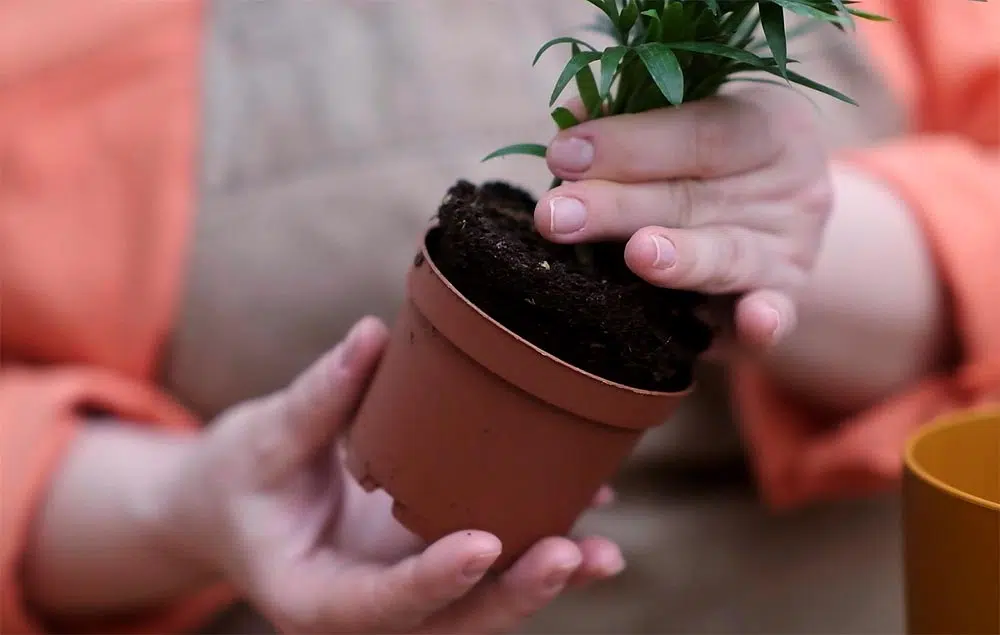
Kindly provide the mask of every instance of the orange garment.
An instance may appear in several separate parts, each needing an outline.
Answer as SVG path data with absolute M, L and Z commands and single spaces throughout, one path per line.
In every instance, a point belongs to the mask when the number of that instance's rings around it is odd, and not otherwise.
M 195 429 L 196 420 L 153 387 L 152 377 L 161 344 L 173 320 L 191 212 L 202 14 L 199 2 L 65 2 L 61 0 L 0 1 L 0 306 L 2 310 L 0 385 L 0 519 L 0 633 L 41 632 L 44 628 L 24 606 L 19 576 L 30 521 L 61 458 L 78 430 L 83 407 L 102 408 L 128 420 L 181 429 Z M 180 607 L 170 607 L 127 623 L 74 625 L 73 632 L 188 630 L 219 608 L 220 592 L 213 589 Z
M 749 364 L 734 373 L 734 395 L 764 498 L 779 508 L 817 500 L 869 494 L 896 487 L 902 475 L 904 442 L 918 427 L 949 410 L 974 408 L 1000 398 L 1000 241 L 1000 37 L 1000 7 L 995 0 L 987 4 L 962 0 L 882 0 L 866 2 L 863 8 L 893 18 L 894 24 L 860 23 L 886 79 L 910 114 L 907 136 L 872 148 L 845 152 L 837 160 L 849 162 L 888 184 L 908 205 L 925 233 L 948 291 L 961 357 L 954 371 L 929 378 L 869 410 L 844 421 L 833 420 L 790 399 L 757 368 Z
M 18 568 L 31 518 L 80 422 L 83 407 L 97 405 L 122 417 L 180 429 L 193 429 L 195 420 L 153 387 L 152 376 L 162 343 L 174 317 L 192 212 L 202 6 L 200 1 L 67 3 L 62 0 L 0 1 L 0 304 L 3 308 L 0 379 L 0 453 L 2 460 L 0 595 L 2 632 L 41 632 L 44 628 L 23 603 Z M 898 23 L 873 25 L 866 31 L 895 87 L 912 111 L 912 136 L 851 158 L 893 184 L 921 218 L 951 289 L 964 346 L 963 366 L 951 376 L 935 378 L 873 411 L 859 416 L 858 463 L 875 469 L 880 453 L 898 453 L 903 435 L 941 409 L 969 406 L 1000 385 L 1000 303 L 990 284 L 1000 282 L 995 246 L 1000 243 L 1000 199 L 993 186 L 1000 178 L 997 161 L 1000 75 L 1000 14 L 997 5 L 938 0 L 882 0 Z M 226 600 L 211 593 L 124 624 L 78 625 L 75 632 L 174 632 L 191 627 Z M 806 421 L 811 415 L 793 408 L 749 368 L 736 384 L 740 407 L 747 422 L 772 417 Z

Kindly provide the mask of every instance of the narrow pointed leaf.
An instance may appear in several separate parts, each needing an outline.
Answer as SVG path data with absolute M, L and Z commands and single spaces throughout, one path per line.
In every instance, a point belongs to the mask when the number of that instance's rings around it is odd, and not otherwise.
M 801 0 L 767 0 L 770 2 L 796 14 L 830 23 L 843 23 L 845 19 L 837 14 L 835 10 L 824 11 L 823 9 L 808 3 L 801 2 Z
M 621 62 L 628 50 L 626 47 L 613 47 L 604 51 L 601 58 L 601 80 L 599 88 L 599 93 L 602 99 L 608 96 L 619 66 Z
M 514 155 L 527 155 L 544 158 L 547 152 L 547 146 L 535 143 L 523 143 L 510 145 L 495 151 L 481 160 L 483 162 L 500 157 Z
M 588 113 L 593 117 L 599 114 L 601 105 L 601 99 L 593 72 L 588 65 L 584 65 L 575 76 L 579 94 Z M 578 46 L 574 43 L 573 48 L 574 56 L 580 54 L 581 52 Z
M 761 23 L 768 45 L 783 75 L 787 77 L 787 45 L 784 21 L 784 15 L 782 7 L 767 0 L 761 0 L 758 5 Z
M 566 87 L 582 69 L 600 58 L 602 54 L 594 51 L 585 51 L 576 54 L 568 61 L 557 81 L 550 98 L 549 106 L 553 106 Z
M 618 28 L 621 33 L 626 36 L 633 28 L 639 16 L 639 8 L 636 0 L 630 0 L 622 10 L 619 17 Z
M 684 80 L 683 71 L 676 56 L 667 44 L 655 42 L 641 45 L 636 50 L 639 56 L 653 80 L 663 95 L 671 104 L 678 105 L 683 101 L 684 91 Z
M 866 20 L 882 22 L 888 22 L 893 21 L 889 18 L 881 15 L 854 9 L 849 9 L 849 12 L 856 17 Z M 982 1 L 980 0 L 972 0 L 975 1 Z
M 557 107 L 550 115 L 561 131 L 579 124 L 579 122 L 574 114 L 564 107 Z
M 655 42 L 659 40 L 662 34 L 662 25 L 659 14 L 655 9 L 647 9 L 640 14 L 649 18 L 645 40 L 647 42 Z
M 853 30 L 856 26 L 854 23 L 852 14 L 850 13 L 843 0 L 832 0 L 832 1 L 836 8 L 838 13 L 843 20 L 847 22 Z
M 854 106 L 858 106 L 857 102 L 844 94 L 832 88 L 819 83 L 792 71 L 787 70 L 783 75 L 778 69 L 769 68 L 763 70 L 774 75 L 783 76 L 789 81 L 822 93 Z
M 616 24 L 618 19 L 617 8 L 614 4 L 615 0 L 586 0 L 592 5 L 599 9 L 611 20 L 612 24 Z
M 552 47 L 559 44 L 575 44 L 588 49 L 591 51 L 597 51 L 594 47 L 588 43 L 579 39 L 572 37 L 557 37 L 543 44 L 536 54 L 531 65 L 536 65 L 546 51 Z
M 754 66 L 765 66 L 769 64 L 765 59 L 758 56 L 745 50 L 728 45 L 710 42 L 671 42 L 666 45 L 674 50 L 680 50 L 698 53 L 703 53 L 723 57 Z

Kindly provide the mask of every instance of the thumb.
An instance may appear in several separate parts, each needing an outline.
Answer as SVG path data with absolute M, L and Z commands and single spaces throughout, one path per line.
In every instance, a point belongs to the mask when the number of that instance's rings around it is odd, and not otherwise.
M 375 318 L 368 317 L 360 320 L 337 346 L 311 365 L 286 388 L 270 396 L 255 409 L 243 431 L 245 440 L 253 449 L 258 474 L 274 478 L 312 458 L 320 450 L 328 448 L 349 422 L 360 402 L 388 341 L 388 331 L 382 322 Z
M 363 565 L 346 565 L 335 557 L 312 576 L 306 576 L 303 587 L 317 593 L 316 602 L 325 609 L 311 615 L 318 617 L 319 623 L 303 625 L 325 632 L 343 632 L 360 633 L 411 632 L 427 620 L 470 592 L 484 576 L 501 552 L 501 544 L 495 536 L 481 531 L 461 531 L 445 537 L 430 546 L 422 553 L 408 558 L 390 567 Z

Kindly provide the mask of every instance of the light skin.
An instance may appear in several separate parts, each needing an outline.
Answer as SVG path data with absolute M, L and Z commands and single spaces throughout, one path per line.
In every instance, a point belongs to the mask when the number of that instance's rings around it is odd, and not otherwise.
M 830 164 L 817 128 L 822 123 L 809 100 L 785 87 L 758 87 L 662 110 L 589 121 L 559 133 L 548 148 L 548 168 L 566 182 L 541 197 L 535 212 L 537 229 L 554 242 L 570 244 L 605 239 L 627 241 L 625 258 L 632 271 L 653 284 L 736 298 L 729 317 L 734 337 L 721 348 L 726 358 L 752 355 L 779 385 L 832 420 L 844 419 L 891 396 L 894 392 L 948 366 L 954 353 L 947 297 L 914 215 L 904 202 L 884 184 L 846 165 Z M 862 438 L 879 432 L 842 427 L 833 429 L 758 429 L 745 431 L 756 452 L 770 457 L 769 446 L 781 446 L 810 465 L 809 477 L 821 482 Z
M 615 575 L 625 566 L 619 549 L 606 539 L 550 537 L 539 542 L 502 575 L 486 574 L 503 547 L 496 537 L 481 531 L 459 531 L 427 547 L 392 520 L 388 495 L 365 493 L 343 470 L 338 436 L 349 422 L 386 345 L 388 334 L 384 324 L 370 317 L 359 322 L 344 341 L 283 390 L 224 412 L 204 433 L 181 438 L 111 421 L 85 426 L 54 479 L 36 521 L 24 563 L 26 593 L 33 608 L 54 624 L 85 616 L 113 615 L 162 605 L 215 581 L 227 581 L 284 631 L 299 633 L 360 633 L 508 632 L 571 586 Z M 607 503 L 611 494 L 606 488 L 595 495 L 595 504 Z

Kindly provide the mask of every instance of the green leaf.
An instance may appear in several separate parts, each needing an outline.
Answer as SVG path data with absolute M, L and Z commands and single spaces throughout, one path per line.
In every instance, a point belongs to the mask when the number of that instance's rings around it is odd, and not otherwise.
M 600 112 L 602 98 L 599 92 L 593 73 L 588 65 L 584 65 L 576 75 L 576 80 L 579 94 L 587 111 L 591 117 L 596 117 Z M 575 56 L 581 53 L 579 47 L 573 43 L 573 54 Z
M 790 12 L 826 22 L 841 22 L 842 20 L 832 8 L 831 4 L 826 11 L 818 7 L 800 0 L 768 0 L 768 1 L 780 6 Z
M 830 87 L 826 86 L 792 71 L 787 70 L 783 75 L 777 69 L 769 68 L 764 69 L 764 71 L 774 75 L 783 76 L 789 81 L 825 94 L 852 105 L 858 106 L 858 103 L 849 97 Z
M 561 131 L 579 124 L 579 122 L 574 114 L 564 107 L 557 107 L 551 114 L 551 116 Z
M 623 36 L 627 36 L 634 26 L 639 16 L 639 8 L 636 0 L 629 0 L 625 7 L 621 11 L 618 23 L 618 30 Z
M 482 159 L 482 163 L 495 158 L 512 155 L 529 155 L 544 158 L 547 152 L 547 146 L 535 143 L 523 143 L 510 145 L 495 151 Z
M 576 54 L 568 61 L 557 81 L 550 98 L 549 106 L 553 106 L 566 87 L 581 70 L 601 57 L 601 53 L 593 51 L 585 51 Z
M 836 8 L 838 13 L 854 30 L 855 26 L 852 15 L 850 13 L 843 0 L 832 0 L 832 1 Z
M 790 30 L 786 31 L 786 41 L 790 41 L 814 31 L 823 26 L 828 26 L 827 22 L 819 21 L 809 21 L 804 23 L 797 25 Z M 763 50 L 768 48 L 766 41 L 756 40 L 747 47 L 750 50 Z M 791 63 L 791 58 L 788 62 Z
M 718 29 L 719 35 L 724 35 L 733 36 L 741 30 L 741 26 L 747 23 L 749 18 L 756 26 L 756 18 L 750 16 L 757 3 L 749 2 L 734 10 L 719 23 Z
M 659 40 L 664 42 L 681 41 L 694 39 L 693 18 L 685 14 L 685 6 L 689 11 L 692 6 L 690 3 L 670 2 L 663 11 L 660 18 L 661 30 Z
M 787 77 L 787 45 L 784 20 L 784 14 L 781 6 L 765 0 L 761 0 L 758 5 L 761 23 L 769 47 L 783 76 Z
M 659 40 L 662 34 L 662 24 L 659 15 L 655 9 L 649 9 L 641 12 L 641 15 L 648 17 L 649 21 L 646 32 L 645 41 L 648 42 L 655 42 Z
M 546 42 L 538 51 L 533 59 L 532 66 L 536 65 L 544 53 L 553 46 L 560 44 L 566 43 L 578 45 L 587 48 L 591 51 L 597 51 L 594 47 L 588 43 L 573 37 L 557 37 Z
M 885 22 L 893 21 L 890 18 L 880 15 L 860 10 L 853 9 L 849 9 L 849 13 L 859 18 L 872 21 Z M 984 0 L 971 0 L 974 1 L 986 1 Z
M 706 0 L 706 3 L 709 7 L 713 14 L 718 15 L 720 12 L 720 8 L 718 0 Z
M 599 93 L 602 98 L 607 97 L 610 92 L 611 86 L 617 73 L 620 63 L 628 51 L 627 47 L 611 47 L 604 51 L 601 58 L 601 80 L 599 88 Z
M 666 45 L 672 49 L 687 51 L 697 53 L 701 53 L 723 57 L 754 66 L 764 67 L 768 65 L 767 60 L 745 50 L 728 45 L 710 42 L 671 42 Z
M 663 95 L 671 104 L 678 105 L 683 101 L 684 93 L 684 78 L 683 71 L 676 56 L 667 44 L 656 42 L 642 44 L 636 50 L 639 56 L 653 80 Z
M 615 4 L 615 0 L 586 0 L 592 5 L 599 9 L 611 20 L 612 24 L 616 24 L 618 20 L 617 7 Z

